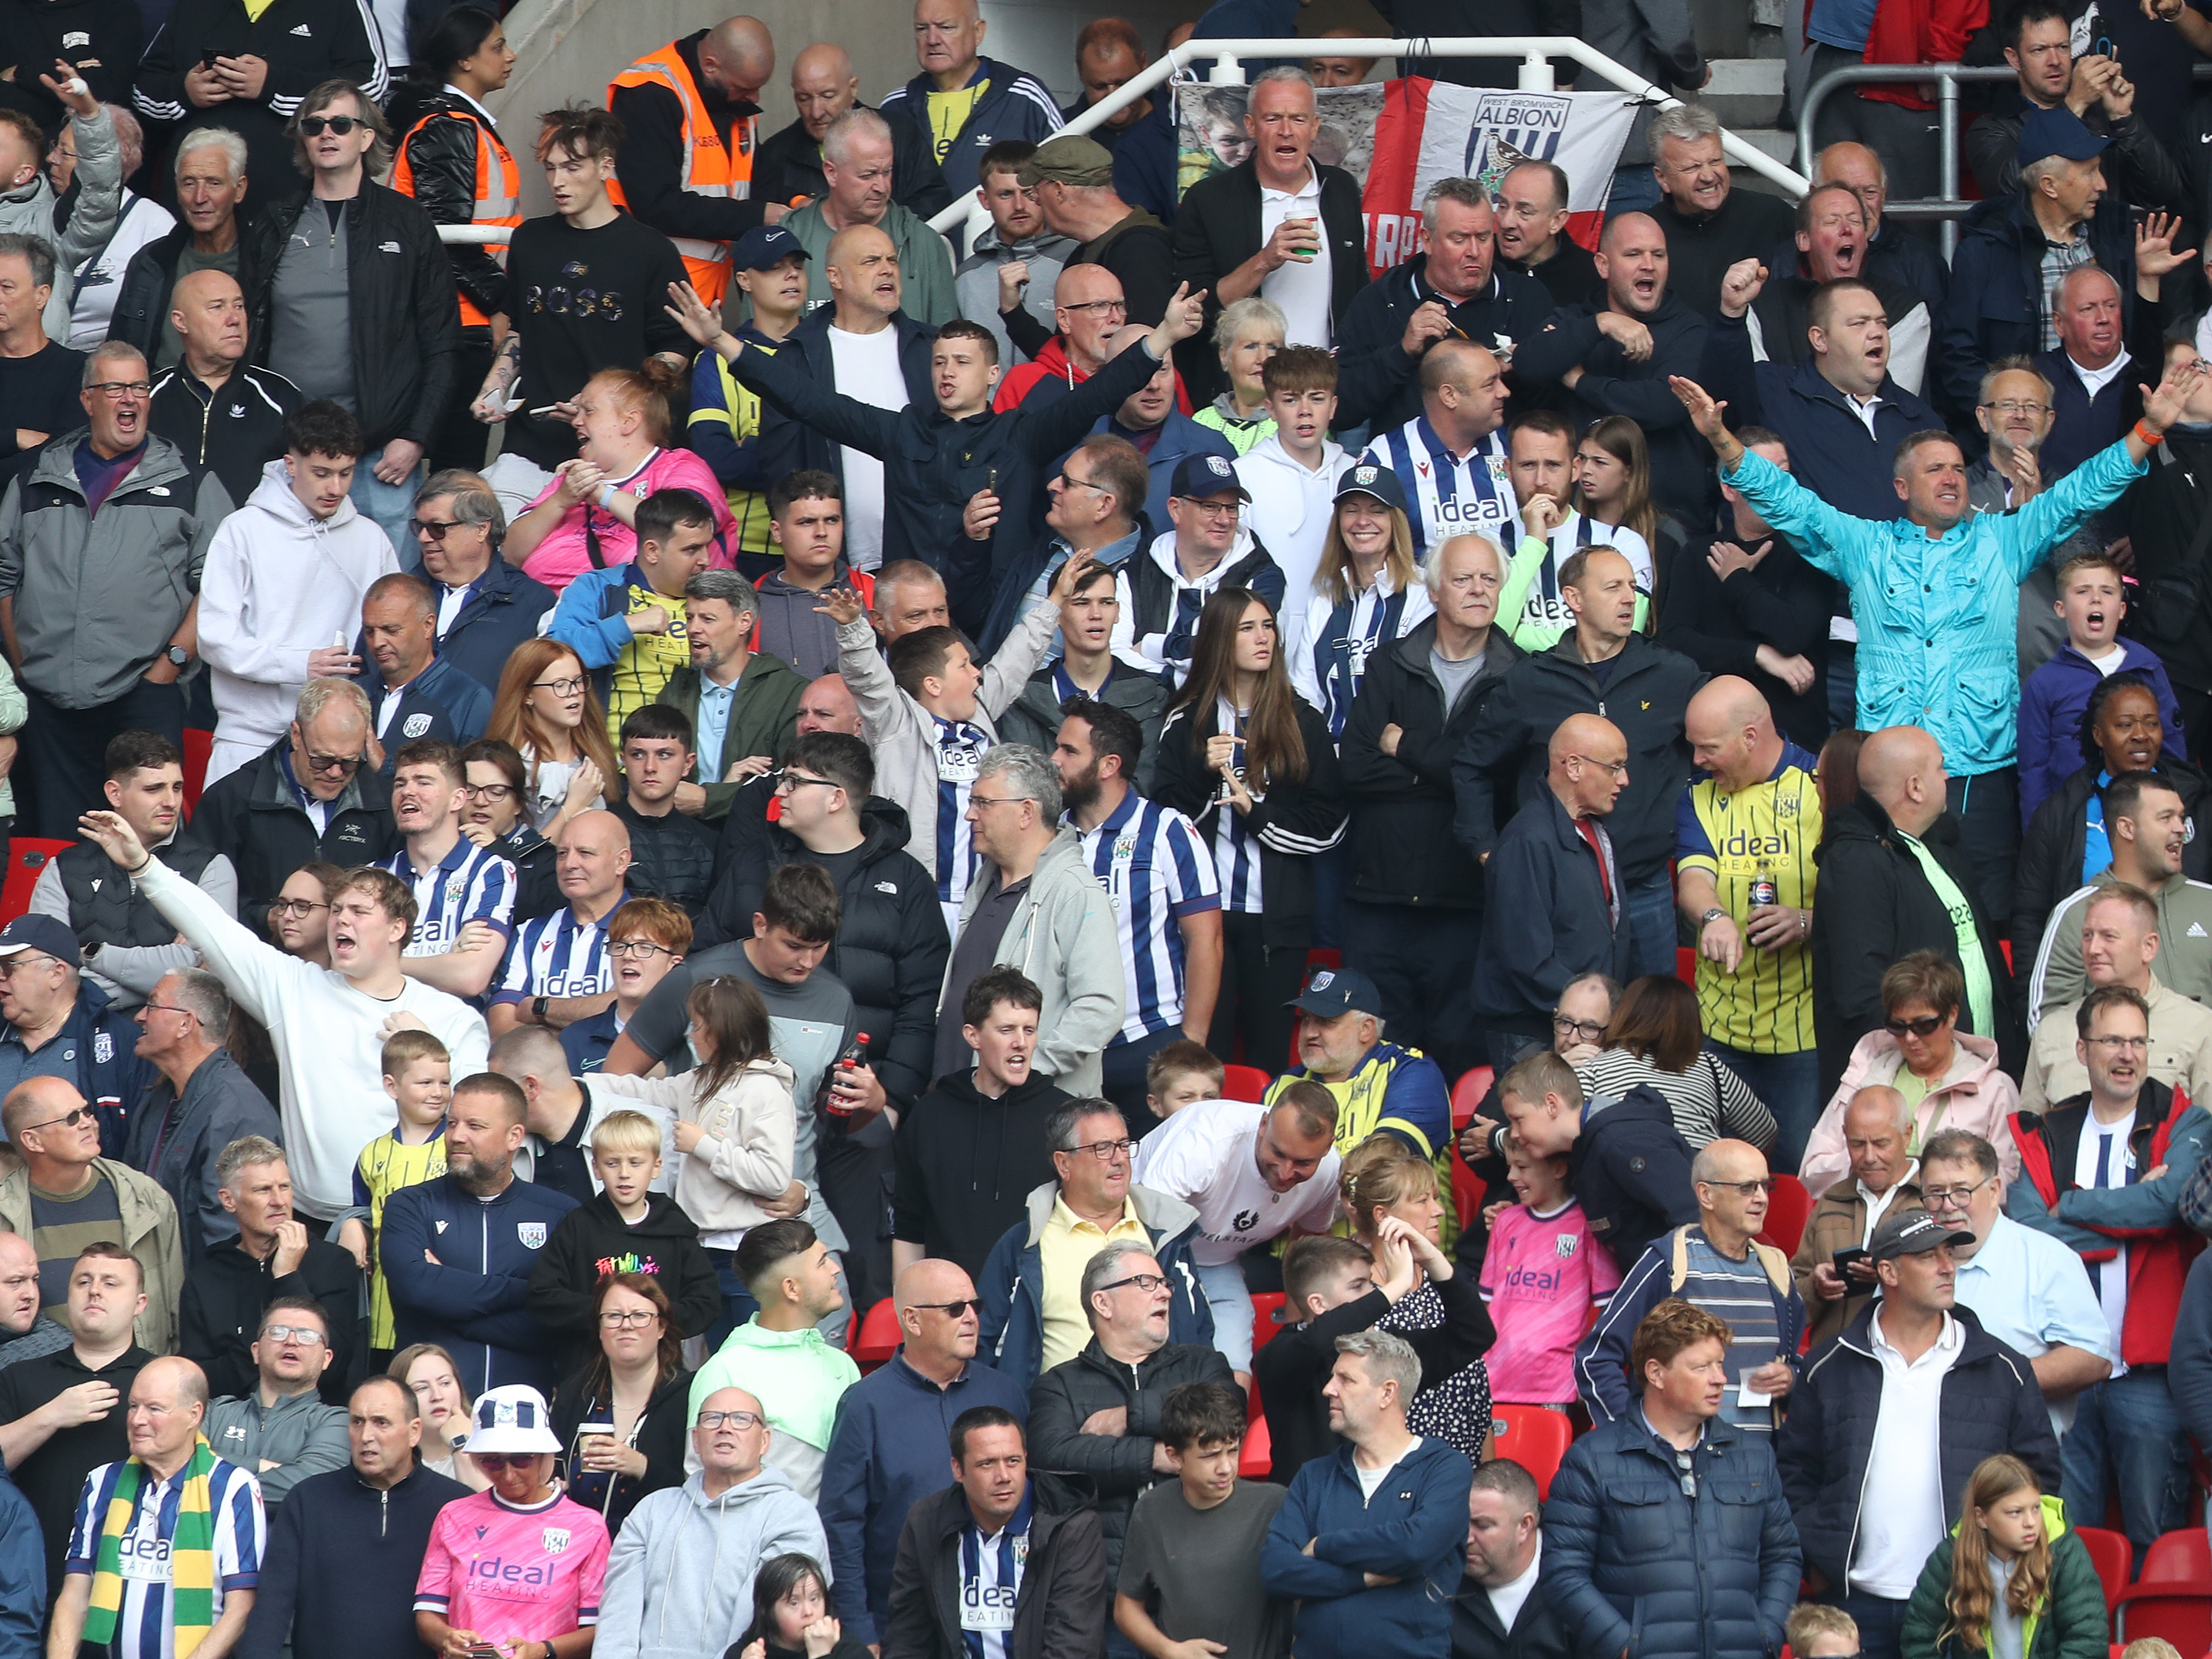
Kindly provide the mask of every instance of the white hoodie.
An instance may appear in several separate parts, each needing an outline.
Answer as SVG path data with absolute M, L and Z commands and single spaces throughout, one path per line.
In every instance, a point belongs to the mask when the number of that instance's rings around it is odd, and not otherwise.
M 282 458 L 269 462 L 246 504 L 224 520 L 210 542 L 202 578 L 198 616 L 198 649 L 213 671 L 211 688 L 218 717 L 216 740 L 258 752 L 286 732 L 306 680 L 308 654 L 315 648 L 353 641 L 360 632 L 362 599 L 374 580 L 400 568 L 384 530 L 344 500 L 328 520 L 316 520 L 292 489 Z
M 1239 481 L 1252 496 L 1243 521 L 1285 573 L 1285 592 L 1279 622 L 1279 636 L 1286 647 L 1304 637 L 1307 610 L 1315 601 L 1315 580 L 1331 522 L 1337 481 L 1349 460 L 1342 447 L 1324 439 L 1322 465 L 1316 472 L 1292 459 L 1282 447 L 1278 435 L 1271 434 L 1234 463 Z

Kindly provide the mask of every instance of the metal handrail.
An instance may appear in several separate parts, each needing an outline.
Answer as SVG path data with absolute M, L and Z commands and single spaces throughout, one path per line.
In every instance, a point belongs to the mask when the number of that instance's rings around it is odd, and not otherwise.
M 1521 58 L 1519 90 L 1548 92 L 1556 90 L 1549 58 L 1566 58 L 1596 74 L 1641 102 L 1660 109 L 1676 107 L 1683 101 L 1622 66 L 1579 38 L 1507 36 L 1327 40 L 1327 49 L 1334 55 L 1370 58 Z M 1063 134 L 1085 134 L 1200 58 L 1214 60 L 1208 79 L 1212 84 L 1241 84 L 1244 78 L 1241 58 L 1280 58 L 1285 52 L 1316 49 L 1315 40 L 1194 40 L 1168 51 L 1126 83 L 1073 118 L 1060 130 Z M 1724 128 L 1720 136 L 1725 155 L 1781 187 L 1794 200 L 1810 189 L 1809 180 Z M 988 216 L 973 194 L 934 215 L 928 223 L 947 234 L 972 216 Z

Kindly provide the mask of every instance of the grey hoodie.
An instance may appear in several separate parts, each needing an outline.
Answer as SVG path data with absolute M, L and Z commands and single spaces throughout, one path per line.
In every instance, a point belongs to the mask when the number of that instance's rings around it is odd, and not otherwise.
M 692 1659 L 720 1655 L 737 1640 L 752 1620 L 753 1580 L 760 1566 L 780 1554 L 803 1553 L 829 1569 L 826 1539 L 817 1513 L 780 1469 L 764 1464 L 757 1475 L 714 1498 L 706 1496 L 702 1473 L 691 1474 L 681 1487 L 650 1492 L 634 1510 L 614 1540 L 605 1576 L 593 1651 L 596 1659 Z
M 1102 1091 L 1102 1050 L 1120 1029 L 1125 1016 L 1125 989 L 1116 920 L 1111 898 L 1084 861 L 1078 833 L 1064 824 L 1039 856 L 1028 884 L 999 942 L 994 964 L 1015 967 L 1040 988 L 1042 996 L 1033 1068 L 1073 1096 L 1096 1096 Z M 963 930 L 981 904 L 992 880 L 981 872 L 968 887 L 961 919 Z
M 1021 298 L 1023 306 L 1048 331 L 1055 329 L 1054 291 L 1060 270 L 1079 245 L 1072 239 L 1046 231 L 1010 245 L 1001 242 L 995 225 L 979 234 L 970 252 L 956 270 L 955 289 L 961 315 L 989 329 L 999 344 L 1001 363 L 1009 368 L 1029 361 L 1028 356 L 1012 345 L 999 317 L 998 270 L 1006 264 L 1020 260 L 1028 265 L 1028 280 Z

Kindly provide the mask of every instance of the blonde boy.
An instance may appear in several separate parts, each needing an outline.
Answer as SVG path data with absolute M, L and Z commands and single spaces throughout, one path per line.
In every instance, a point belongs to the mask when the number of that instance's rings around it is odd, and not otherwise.
M 358 1157 L 353 1179 L 353 1205 L 367 1214 L 349 1216 L 342 1225 L 338 1239 L 371 1273 L 371 1358 L 392 1351 L 397 1336 L 388 1286 L 377 1254 L 384 1206 L 393 1192 L 442 1176 L 447 1165 L 443 1127 L 452 1093 L 451 1058 L 444 1043 L 430 1031 L 410 1029 L 397 1032 L 385 1042 L 380 1056 L 384 1090 L 395 1103 L 398 1121 L 392 1131 L 368 1143 Z
M 1220 1098 L 1225 1075 L 1223 1063 L 1200 1043 L 1186 1039 L 1167 1045 L 1152 1056 L 1146 1067 L 1147 1106 L 1154 1116 L 1163 1121 L 1182 1108 L 1199 1101 Z

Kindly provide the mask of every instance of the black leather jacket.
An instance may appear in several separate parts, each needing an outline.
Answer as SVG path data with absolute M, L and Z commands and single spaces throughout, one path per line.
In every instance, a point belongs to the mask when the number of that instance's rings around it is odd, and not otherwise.
M 436 224 L 469 224 L 474 218 L 478 130 L 485 131 L 497 142 L 497 129 L 466 100 L 441 92 L 424 104 L 414 129 L 404 135 L 400 143 L 412 176 L 412 198 Z M 456 243 L 444 247 L 458 289 L 488 318 L 507 311 L 507 282 L 505 271 L 486 246 Z

